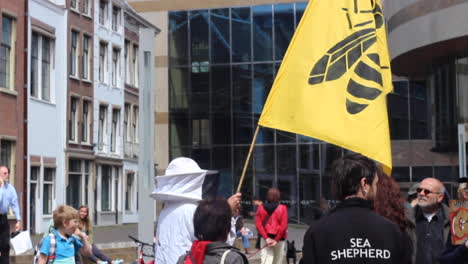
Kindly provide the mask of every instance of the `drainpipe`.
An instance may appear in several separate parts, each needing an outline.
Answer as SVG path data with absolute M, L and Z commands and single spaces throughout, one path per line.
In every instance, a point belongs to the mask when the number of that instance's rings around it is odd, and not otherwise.
M 27 139 L 28 131 L 28 81 L 28 73 L 27 69 L 28 55 L 28 19 L 29 15 L 28 10 L 28 4 L 29 0 L 23 0 L 24 2 L 24 56 L 23 60 L 24 64 L 23 68 L 24 68 L 23 74 L 24 79 L 23 100 L 24 105 L 23 122 L 23 184 L 22 219 L 22 229 L 26 231 L 29 222 L 27 211 L 28 198 L 28 179 L 27 175 L 28 167 L 27 169 L 28 159 L 28 137 Z

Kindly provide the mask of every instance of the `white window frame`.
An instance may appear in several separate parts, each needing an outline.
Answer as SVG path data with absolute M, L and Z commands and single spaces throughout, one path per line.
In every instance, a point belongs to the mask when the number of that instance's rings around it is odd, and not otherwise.
M 130 122 L 131 110 L 131 106 L 129 103 L 125 103 L 124 108 L 123 132 L 124 133 L 123 138 L 124 136 L 123 142 L 124 140 L 124 156 L 127 157 L 131 157 L 132 155 L 132 142 L 131 135 Z
M 102 42 L 100 42 L 99 47 L 99 73 L 98 71 L 99 77 L 99 81 L 102 83 L 107 83 L 107 59 L 108 47 L 108 43 Z
M 121 25 L 120 20 L 121 22 L 120 16 L 121 18 L 121 9 L 119 6 L 113 5 L 112 7 L 112 11 L 111 16 L 112 14 L 112 19 L 111 26 L 112 30 L 116 32 L 119 31 Z
M 99 0 L 98 20 L 99 24 L 105 26 L 107 22 L 108 12 L 108 8 L 109 2 L 104 0 Z
M 49 102 L 53 102 L 53 76 L 55 68 L 54 60 L 55 58 L 55 44 L 53 39 L 47 36 L 45 36 L 37 32 L 32 31 L 31 44 L 31 69 L 30 73 L 31 83 L 31 90 L 30 88 L 31 97 L 41 100 Z M 45 67 L 48 62 L 49 66 L 49 74 L 44 74 Z M 46 43 L 49 43 L 49 54 L 46 55 Z M 34 51 L 38 52 L 37 53 L 34 59 Z M 35 37 L 37 37 L 37 43 L 34 42 Z M 46 79 L 43 78 L 47 76 L 48 78 L 48 84 Z
M 121 192 L 115 188 L 115 183 L 120 186 L 120 174 L 121 168 L 116 166 L 108 165 L 99 165 L 100 170 L 99 181 L 100 185 L 99 196 L 100 200 L 99 207 L 101 212 L 115 212 L 116 210 L 115 201 L 117 201 L 119 207 L 120 202 L 118 196 Z M 107 183 L 105 186 L 103 179 L 103 175 L 104 167 L 109 167 L 109 178 Z M 104 186 L 108 188 L 108 193 L 105 197 L 103 191 Z M 104 209 L 104 203 L 107 199 L 108 207 Z
M 10 178 L 9 180 L 10 184 L 14 184 L 15 167 L 16 161 L 16 141 L 3 138 L 0 138 L 0 164 L 7 165 L 10 169 Z
M 91 5 L 90 0 L 83 0 L 83 7 L 82 12 L 84 15 L 91 16 Z
M 70 0 L 70 8 L 73 10 L 78 11 L 79 7 L 79 0 Z
M 78 69 L 79 65 L 78 60 L 79 41 L 80 37 L 79 38 L 80 33 L 77 31 L 73 30 L 71 31 L 70 44 L 70 76 L 72 76 L 78 78 Z M 76 38 L 73 37 L 76 36 Z
M 130 69 L 131 69 L 130 64 L 131 59 L 130 48 L 130 42 L 129 40 L 125 40 L 124 49 L 125 71 L 125 83 L 130 85 L 132 84 L 131 80 L 131 76 Z
M 41 53 L 40 35 L 36 32 L 32 32 L 31 37 L 31 53 L 30 51 L 31 57 L 30 84 L 30 93 L 31 97 L 38 98 L 40 98 L 40 93 L 39 89 L 40 85 L 40 72 L 41 70 L 39 66 L 40 59 Z
M 16 18 L 12 17 L 2 13 L 2 30 L 1 34 L 3 35 L 3 28 L 4 28 L 3 24 L 5 19 L 9 19 L 11 21 L 10 34 L 10 43 L 4 42 L 3 37 L 0 43 L 0 88 L 10 91 L 15 91 L 15 64 L 16 44 L 15 46 L 16 40 Z M 5 60 L 7 60 L 7 66 L 4 70 L 2 64 L 1 50 L 8 49 L 8 54 Z M 6 79 L 2 82 L 2 77 L 4 74 Z
M 102 105 L 102 103 L 99 107 L 98 118 L 98 139 L 97 146 L 99 151 L 104 151 L 105 149 L 104 147 L 106 142 L 107 134 L 107 116 L 108 106 L 106 105 Z
M 75 158 L 70 158 L 68 161 L 68 166 L 67 175 L 69 180 L 71 176 L 72 177 L 76 177 L 76 176 L 80 177 L 79 186 L 78 193 L 79 191 L 79 204 L 88 204 L 88 198 L 86 194 L 90 195 L 88 189 L 89 191 L 90 186 L 87 186 L 86 183 L 90 184 L 91 174 L 91 170 L 92 162 L 88 160 L 81 159 Z M 71 162 L 72 160 L 78 162 L 79 166 L 79 171 L 70 171 L 71 166 Z M 86 163 L 88 163 L 88 167 L 86 167 Z
M 137 202 L 136 202 L 138 198 L 136 194 L 137 194 L 136 187 L 137 184 L 136 179 L 137 181 L 136 173 L 132 171 L 133 172 L 126 172 L 125 177 L 124 203 L 124 208 L 125 212 L 130 213 L 136 213 L 136 206 Z M 128 180 L 129 178 L 133 179 L 130 181 L 132 181 L 130 187 L 128 184 Z M 129 205 L 127 208 L 127 204 Z
M 111 83 L 113 87 L 120 87 L 120 49 L 116 47 L 115 46 L 112 50 L 112 81 Z
M 55 192 L 54 185 L 56 172 L 56 168 L 45 166 L 44 165 L 43 182 L 43 193 L 42 197 L 43 205 L 43 209 L 42 211 L 43 215 L 51 215 L 53 210 L 53 201 L 55 197 Z M 50 194 L 49 198 L 51 198 L 47 201 L 46 200 L 46 186 L 50 186 Z M 52 175 L 51 179 L 46 179 L 46 175 L 48 170 L 50 170 L 52 174 Z M 49 211 L 45 212 L 45 206 L 44 206 L 46 202 L 48 202 L 48 207 Z
M 79 103 L 79 98 L 71 95 L 70 100 L 70 105 L 69 130 L 69 142 L 76 143 L 78 142 L 78 123 Z
M 92 104 L 91 100 L 85 100 L 87 99 L 83 100 L 82 112 L 81 141 L 82 143 L 89 144 L 91 143 L 91 129 L 92 109 Z
M 82 79 L 84 80 L 88 80 L 88 82 L 91 78 L 90 76 L 91 74 L 91 58 L 92 40 L 90 36 L 86 34 L 84 34 L 82 40 L 83 41 L 82 46 L 82 71 L 81 69 L 82 75 Z
M 133 83 L 134 87 L 138 88 L 139 86 L 139 61 L 138 54 L 139 49 L 138 45 L 133 45 L 132 53 L 133 55 L 132 67 L 133 69 Z
M 111 129 L 110 138 L 111 136 L 110 143 L 110 152 L 114 153 L 118 153 L 120 136 L 119 130 L 120 124 L 120 109 L 118 108 L 113 108 L 112 110 Z
M 138 158 L 139 146 L 139 110 L 138 106 L 133 106 L 132 117 L 132 130 L 133 144 L 132 153 L 133 158 Z

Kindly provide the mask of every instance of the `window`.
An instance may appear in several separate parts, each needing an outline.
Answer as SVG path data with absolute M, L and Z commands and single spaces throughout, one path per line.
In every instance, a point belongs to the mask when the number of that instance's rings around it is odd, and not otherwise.
M 130 157 L 131 149 L 132 145 L 130 144 L 132 143 L 130 138 L 129 125 L 129 118 L 131 106 L 129 106 L 131 105 L 126 103 L 125 105 L 124 112 L 124 118 L 123 122 L 124 122 L 123 128 L 124 146 L 124 153 L 125 157 Z
M 66 200 L 67 204 L 78 209 L 81 204 L 88 204 L 88 195 L 90 172 L 90 166 L 91 162 L 87 160 L 71 159 L 70 158 L 68 166 L 68 183 L 66 193 Z M 52 180 L 54 179 L 55 169 L 52 176 Z
M 132 126 L 133 134 L 132 132 L 133 139 L 133 143 L 134 147 L 132 153 L 133 151 L 133 156 L 134 158 L 138 158 L 138 154 L 139 132 L 139 124 L 138 120 L 139 114 L 138 107 L 136 106 L 134 106 L 132 120 Z
M 15 24 L 14 19 L 4 15 L 2 17 L 2 31 L 0 49 L 0 87 L 5 88 L 10 90 L 14 90 L 14 77 L 13 77 L 15 66 L 15 54 L 15 45 L 16 40 L 15 31 Z
M 31 96 L 45 101 L 51 101 L 51 81 L 52 61 L 53 43 L 52 39 L 46 36 L 41 35 L 33 31 L 32 35 L 31 46 L 32 44 L 31 53 L 31 70 L 30 74 L 31 82 Z
M 83 108 L 82 125 L 82 129 L 81 133 L 82 137 L 82 142 L 86 143 L 90 143 L 90 124 L 91 120 L 90 115 L 90 107 L 91 103 L 92 102 L 84 100 L 86 101 L 83 101 Z
M 42 64 L 41 65 L 42 89 L 41 96 L 42 94 L 42 99 L 46 101 L 50 101 L 50 90 L 51 68 L 51 39 L 47 37 L 42 37 L 42 56 L 41 60 Z
M 99 23 L 104 26 L 107 18 L 107 1 L 100 0 L 99 5 Z
M 111 201 L 112 179 L 112 167 L 108 165 L 103 165 L 101 168 L 101 210 L 104 211 L 111 211 L 111 205 L 110 201 Z
M 105 83 L 106 79 L 106 74 L 105 76 L 107 65 L 106 67 L 107 53 L 107 45 L 108 44 L 100 42 L 99 57 L 99 80 L 101 83 Z
M 134 212 L 135 210 L 135 187 L 134 189 L 135 184 L 134 183 L 135 175 L 132 171 L 132 173 L 127 173 L 126 177 L 125 196 L 125 210 L 127 211 Z
M 133 73 L 134 82 L 133 83 L 135 87 L 138 87 L 139 85 L 139 77 L 138 54 L 138 46 L 134 45 L 133 50 L 133 59 L 132 63 Z
M 38 82 L 39 68 L 38 70 L 39 56 L 38 52 L 39 46 L 39 37 L 37 33 L 33 32 L 32 34 L 31 45 L 31 75 L 31 79 L 30 83 L 31 87 L 31 96 L 37 98 L 39 97 L 38 86 Z
M 78 0 L 71 0 L 70 7 L 73 9 L 77 10 L 78 8 Z
M 44 172 L 43 191 L 43 214 L 48 215 L 52 214 L 53 189 L 53 185 L 55 173 L 55 169 L 53 168 L 44 168 Z
M 106 125 L 107 107 L 102 105 L 99 108 L 99 113 L 98 132 L 98 150 L 103 150 L 105 134 Z
M 119 82 L 120 84 L 120 67 L 119 63 L 120 51 L 119 49 L 114 48 L 112 54 L 112 86 L 115 87 L 120 87 Z
M 192 144 L 195 146 L 205 146 L 210 144 L 210 139 L 209 120 L 207 119 L 193 119 L 192 122 Z
M 88 80 L 90 80 L 90 63 L 91 65 L 90 58 L 91 60 L 90 53 L 90 37 L 85 35 L 84 37 L 83 35 L 83 45 L 82 64 L 82 78 Z
M 15 143 L 16 142 L 8 140 L 2 139 L 0 141 L 0 163 L 9 167 L 11 171 L 10 172 L 10 177 L 15 174 L 14 173 L 13 171 L 14 167 L 15 147 Z M 13 182 L 13 176 L 10 180 L 12 184 Z
M 90 4 L 90 2 L 89 4 L 90 0 L 83 0 L 83 14 L 90 15 L 91 15 Z
M 76 142 L 77 140 L 77 131 L 78 123 L 77 112 L 78 98 L 71 97 L 70 107 L 70 111 L 69 128 L 69 140 L 72 141 Z
M 72 31 L 71 34 L 71 41 L 70 60 L 70 75 L 75 77 L 77 76 L 78 56 L 78 35 L 79 33 L 75 31 Z
M 131 77 L 130 57 L 129 55 L 130 49 L 130 43 L 127 39 L 125 42 L 124 52 L 125 68 L 125 83 L 130 84 L 132 84 L 131 79 L 132 75 Z
M 118 152 L 116 151 L 117 147 L 117 143 L 119 122 L 120 110 L 118 109 L 113 109 L 112 112 L 111 134 L 111 144 L 110 149 L 111 147 L 111 152 Z
M 31 225 L 31 229 L 35 230 L 35 222 L 36 204 L 36 200 L 38 200 L 38 180 L 40 176 L 40 167 L 36 166 L 31 166 L 30 171 L 30 186 L 29 190 L 30 194 L 30 200 L 29 198 L 30 204 L 30 215 L 29 220 Z
M 114 31 L 118 31 L 120 24 L 120 8 L 113 6 L 112 11 L 112 30 Z

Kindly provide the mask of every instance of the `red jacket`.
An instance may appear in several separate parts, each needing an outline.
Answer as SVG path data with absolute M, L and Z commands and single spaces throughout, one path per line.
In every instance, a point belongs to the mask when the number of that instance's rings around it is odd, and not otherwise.
M 255 221 L 256 227 L 259 233 L 264 239 L 268 238 L 268 234 L 277 235 L 273 238 L 277 241 L 279 241 L 282 239 L 287 239 L 288 215 L 288 210 L 286 206 L 280 204 L 275 210 L 272 214 L 268 220 L 268 221 L 264 226 L 264 223 L 268 215 L 267 211 L 264 209 L 263 205 L 260 205 L 257 210 Z

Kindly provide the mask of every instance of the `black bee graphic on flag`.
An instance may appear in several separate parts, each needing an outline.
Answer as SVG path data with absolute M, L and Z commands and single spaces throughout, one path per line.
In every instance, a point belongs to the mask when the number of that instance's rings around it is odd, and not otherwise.
M 377 39 L 376 31 L 384 26 L 384 19 L 381 7 L 373 0 L 366 0 L 371 2 L 372 10 L 359 10 L 359 0 L 354 0 L 354 11 L 347 8 L 341 8 L 345 13 L 348 23 L 350 29 L 355 28 L 359 29 L 333 46 L 315 63 L 309 76 L 308 83 L 313 86 L 325 82 L 336 80 L 340 78 L 354 67 L 353 71 L 347 85 L 347 91 L 346 108 L 348 113 L 353 115 L 358 114 L 365 110 L 372 102 L 382 94 L 382 88 L 383 84 L 381 71 L 389 70 L 389 65 L 381 65 L 381 61 L 378 53 L 369 52 L 372 45 L 376 45 Z M 364 21 L 354 24 L 351 20 L 350 11 L 359 14 L 372 13 L 371 20 Z M 356 102 L 355 98 L 359 98 L 360 103 Z

